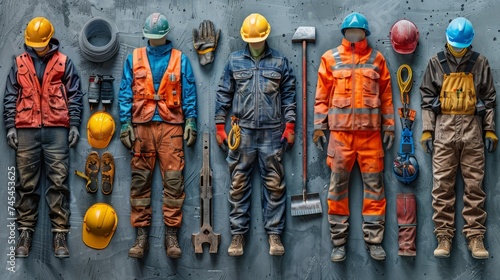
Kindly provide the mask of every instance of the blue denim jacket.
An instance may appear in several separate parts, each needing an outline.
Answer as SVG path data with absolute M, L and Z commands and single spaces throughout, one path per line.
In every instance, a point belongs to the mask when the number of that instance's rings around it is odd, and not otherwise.
M 296 114 L 295 86 L 296 80 L 287 58 L 277 51 L 268 47 L 266 42 L 266 50 L 258 62 L 251 56 L 248 45 L 245 49 L 231 53 L 218 87 L 216 100 L 215 123 L 225 123 L 227 114 L 231 107 L 234 115 L 239 119 L 239 125 L 246 128 L 255 129 L 275 128 L 280 126 L 283 122 L 296 122 Z

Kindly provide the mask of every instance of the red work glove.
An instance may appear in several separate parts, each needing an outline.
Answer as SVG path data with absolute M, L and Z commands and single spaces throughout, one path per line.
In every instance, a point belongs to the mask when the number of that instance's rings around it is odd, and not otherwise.
M 226 152 L 228 148 L 227 141 L 227 135 L 225 131 L 225 124 L 221 124 L 216 124 L 216 139 L 219 146 L 224 152 Z
M 295 127 L 295 123 L 286 123 L 285 129 L 282 135 L 281 142 L 284 146 L 285 150 L 286 151 L 290 150 L 293 146 L 294 145 L 295 137 L 294 131 Z

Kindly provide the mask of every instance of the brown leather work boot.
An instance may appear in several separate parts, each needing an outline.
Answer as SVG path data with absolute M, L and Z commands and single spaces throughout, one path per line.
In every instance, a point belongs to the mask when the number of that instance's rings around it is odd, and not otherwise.
M 115 171 L 115 165 L 114 158 L 110 152 L 104 152 L 101 158 L 101 162 L 100 167 L 102 175 L 101 182 L 101 190 L 103 194 L 108 195 L 112 193 Z
M 178 228 L 174 227 L 169 227 L 167 226 L 165 234 L 165 243 L 166 253 L 168 257 L 173 258 L 179 258 L 182 256 L 182 252 L 180 248 L 178 243 L 177 234 Z
M 280 235 L 276 234 L 270 234 L 268 237 L 268 239 L 270 247 L 269 254 L 275 256 L 281 256 L 285 253 L 285 249 L 283 245 L 281 240 Z
M 241 234 L 237 234 L 232 236 L 232 240 L 230 245 L 228 249 L 228 255 L 231 256 L 239 256 L 243 255 L 243 247 L 245 243 L 244 238 L 245 237 Z
M 85 169 L 85 174 L 91 181 L 91 183 L 86 186 L 86 189 L 88 193 L 96 193 L 98 189 L 98 174 L 100 166 L 100 159 L 99 154 L 95 151 L 91 151 L 93 152 L 90 152 L 86 160 Z
M 142 258 L 149 248 L 148 239 L 148 228 L 146 227 L 140 227 L 138 228 L 137 229 L 137 236 L 134 244 L 129 250 L 128 255 L 129 257 L 138 258 Z
M 31 248 L 32 239 L 33 231 L 29 230 L 21 230 L 19 233 L 19 237 L 15 250 L 15 257 L 28 257 L 30 248 Z
M 65 232 L 56 232 L 54 235 L 54 247 L 55 257 L 60 258 L 65 258 L 69 257 L 69 252 L 66 240 L 66 237 L 67 233 Z
M 448 258 L 450 255 L 451 248 L 452 242 L 452 237 L 450 236 L 442 235 L 438 235 L 437 238 L 438 242 L 438 246 L 437 247 L 434 251 L 434 256 L 438 258 Z
M 476 235 L 469 238 L 469 241 L 468 248 L 472 253 L 472 257 L 476 259 L 485 259 L 489 258 L 489 252 L 485 249 L 483 241 L 484 236 L 480 235 Z

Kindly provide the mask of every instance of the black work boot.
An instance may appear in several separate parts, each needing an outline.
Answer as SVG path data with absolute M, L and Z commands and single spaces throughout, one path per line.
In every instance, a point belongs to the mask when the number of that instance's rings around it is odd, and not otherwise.
M 146 227 L 138 227 L 137 230 L 137 236 L 134 244 L 129 250 L 128 256 L 130 257 L 137 258 L 142 258 L 149 248 L 148 239 L 148 228 Z
M 111 104 L 113 100 L 114 93 L 113 82 L 115 80 L 113 76 L 111 75 L 104 75 L 102 76 L 101 85 L 101 100 L 102 104 Z
M 182 256 L 182 252 L 180 248 L 178 243 L 177 234 L 178 228 L 174 227 L 168 227 L 167 225 L 165 235 L 165 243 L 166 253 L 168 257 L 173 258 L 179 258 Z
M 60 258 L 65 258 L 69 257 L 69 252 L 66 240 L 66 232 L 56 232 L 54 235 L 54 247 L 55 257 Z
M 21 230 L 19 233 L 19 237 L 18 241 L 16 245 L 15 253 L 15 257 L 28 257 L 32 241 L 32 237 L 33 231 L 29 230 Z

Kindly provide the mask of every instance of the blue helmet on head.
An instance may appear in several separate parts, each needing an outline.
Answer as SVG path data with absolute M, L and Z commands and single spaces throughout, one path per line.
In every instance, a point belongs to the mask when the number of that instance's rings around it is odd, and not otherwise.
M 342 34 L 345 35 L 345 31 L 346 29 L 355 28 L 363 29 L 365 32 L 366 36 L 369 36 L 371 33 L 369 29 L 368 21 L 367 20 L 365 16 L 357 12 L 354 12 L 346 16 L 342 24 L 341 29 Z
M 446 37 L 448 44 L 453 47 L 460 48 L 466 48 L 470 46 L 474 37 L 475 32 L 471 22 L 463 17 L 458 17 L 450 22 L 446 30 Z

